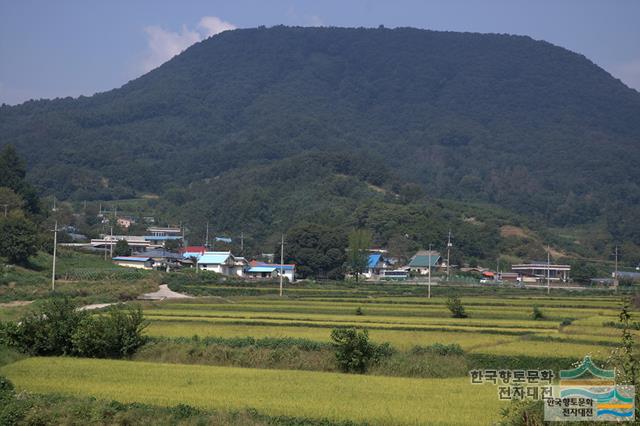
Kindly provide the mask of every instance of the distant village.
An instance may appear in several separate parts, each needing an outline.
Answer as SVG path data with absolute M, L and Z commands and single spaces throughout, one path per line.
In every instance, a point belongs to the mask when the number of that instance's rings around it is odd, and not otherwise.
M 211 271 L 225 276 L 247 279 L 272 279 L 282 277 L 290 282 L 296 281 L 296 264 L 277 263 L 275 254 L 265 253 L 249 258 L 237 255 L 229 251 L 216 251 L 210 246 L 186 246 L 184 228 L 180 226 L 147 226 L 145 235 L 118 235 L 102 234 L 99 238 L 84 242 L 65 243 L 61 245 L 105 254 L 109 255 L 114 264 L 124 267 L 151 270 L 173 271 L 184 268 L 193 268 L 197 271 Z M 571 282 L 571 265 L 538 260 L 511 265 L 509 271 L 479 267 L 459 267 L 448 263 L 448 253 L 443 257 L 440 252 L 433 250 L 418 250 L 406 263 L 392 256 L 383 248 L 370 248 L 367 263 L 360 276 L 369 281 L 400 281 L 407 280 L 432 281 L 436 282 L 445 277 L 449 279 L 452 273 L 470 275 L 480 278 L 479 284 L 512 283 L 518 285 L 547 285 Z M 625 279 L 636 281 L 640 280 L 640 272 L 628 272 L 618 271 L 610 277 L 592 279 L 592 284 L 607 285 L 617 285 L 618 280 Z M 130 251 L 130 255 L 115 255 L 117 244 L 123 240 Z M 121 229 L 130 227 L 134 219 L 127 217 L 118 217 L 116 222 Z M 231 243 L 231 238 L 214 237 L 214 242 Z M 153 218 L 144 218 L 146 223 L 153 222 Z M 72 229 L 66 231 L 73 236 Z

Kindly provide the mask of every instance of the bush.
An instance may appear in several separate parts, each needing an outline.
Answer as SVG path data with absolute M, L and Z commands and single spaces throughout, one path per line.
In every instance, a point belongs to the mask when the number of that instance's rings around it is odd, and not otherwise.
M 574 320 L 573 318 L 564 318 L 560 324 L 560 328 L 565 327 L 571 325 Z
M 88 312 L 77 310 L 75 304 L 66 298 L 55 298 L 45 302 L 41 307 L 24 316 L 20 322 L 0 323 L 0 343 L 31 355 L 78 355 L 89 357 L 119 358 L 132 355 L 147 339 L 142 333 L 146 325 L 141 309 L 121 306 L 113 306 L 107 315 L 92 315 Z
M 541 320 L 545 318 L 544 314 L 543 313 L 538 307 L 539 306 L 534 305 L 532 311 L 531 318 L 534 320 Z
M 464 351 L 459 344 L 448 344 L 435 343 L 429 346 L 414 346 L 409 352 L 416 355 L 430 354 L 434 354 L 442 356 L 459 356 L 464 355 Z
M 143 334 L 146 324 L 140 307 L 135 308 L 129 307 L 125 308 L 117 306 L 110 309 L 108 315 L 100 316 L 87 316 L 79 323 L 72 337 L 74 353 L 81 356 L 99 358 L 120 358 L 132 355 L 146 342 L 146 338 Z
M 446 304 L 447 308 L 449 309 L 452 314 L 452 318 L 465 318 L 468 316 L 465 311 L 464 307 L 460 300 L 457 296 L 452 296 L 447 299 Z
M 67 298 L 53 298 L 42 304 L 40 308 L 25 315 L 19 323 L 7 322 L 0 325 L 0 342 L 30 355 L 64 355 L 73 353 L 72 335 L 77 326 L 89 313 L 77 310 L 75 304 Z
M 367 329 L 357 330 L 356 328 L 332 329 L 331 336 L 336 353 L 336 357 L 339 367 L 343 372 L 363 374 L 367 372 L 368 368 L 372 365 L 378 363 L 382 358 L 389 357 L 393 352 L 392 347 L 387 343 L 379 345 L 370 342 Z
M 501 419 L 498 423 L 498 425 L 505 426 L 542 426 L 545 424 L 544 419 L 544 408 L 543 401 L 513 401 L 507 406 L 501 409 Z
M 361 307 L 358 307 L 355 312 L 355 315 L 360 316 L 364 315 L 364 313 Z
M 0 402 L 5 402 L 12 398 L 15 393 L 14 387 L 11 381 L 4 376 L 0 376 Z
M 18 423 L 24 418 L 26 413 L 29 408 L 29 403 L 26 401 L 19 401 L 16 397 L 16 393 L 13 384 L 6 378 L 0 375 L 0 425 L 13 425 Z

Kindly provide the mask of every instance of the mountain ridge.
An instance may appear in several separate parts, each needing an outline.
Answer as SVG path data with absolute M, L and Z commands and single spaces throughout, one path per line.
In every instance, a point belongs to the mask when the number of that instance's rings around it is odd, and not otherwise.
M 405 28 L 385 29 L 276 27 L 227 31 L 196 44 L 153 71 L 114 90 L 83 98 L 30 102 L 14 107 L 0 106 L 0 144 L 12 143 L 28 158 L 32 180 L 47 192 L 77 199 L 105 198 L 152 190 L 182 190 L 216 176 L 233 176 L 236 170 L 251 175 L 253 168 L 274 165 L 308 152 L 323 156 L 361 159 L 357 179 L 383 187 L 417 185 L 426 197 L 491 203 L 553 226 L 570 226 L 607 220 L 613 238 L 631 238 L 640 245 L 640 231 L 612 225 L 618 220 L 632 220 L 640 203 L 640 146 L 640 95 L 580 54 L 525 36 L 431 31 Z

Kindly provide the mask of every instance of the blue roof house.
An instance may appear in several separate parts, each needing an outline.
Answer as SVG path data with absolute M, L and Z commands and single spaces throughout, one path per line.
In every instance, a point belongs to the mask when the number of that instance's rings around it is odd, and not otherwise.
M 216 272 L 223 275 L 233 275 L 236 261 L 230 251 L 205 251 L 198 260 L 198 269 L 204 271 L 209 271 Z
M 388 263 L 384 257 L 381 253 L 375 253 L 369 255 L 368 260 L 367 267 L 363 275 L 367 278 L 371 278 L 382 275 L 384 270 L 388 269 Z
M 261 262 L 251 261 L 251 267 L 246 272 L 246 276 L 253 278 L 275 278 L 280 276 L 280 274 L 290 282 L 295 282 L 295 264 L 272 264 Z
M 200 257 L 197 262 L 197 266 L 198 270 L 210 271 L 225 275 L 232 275 L 237 274 L 235 269 L 236 263 L 235 257 L 228 251 L 223 252 L 211 251 L 212 252 L 206 251 Z

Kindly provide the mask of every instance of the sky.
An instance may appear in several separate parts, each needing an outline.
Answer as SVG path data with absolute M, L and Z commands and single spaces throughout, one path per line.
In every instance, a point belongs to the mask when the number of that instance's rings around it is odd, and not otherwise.
M 640 0 L 408 0 L 235 0 L 231 1 L 199 0 L 168 1 L 160 0 L 0 0 L 0 102 L 12 105 L 32 99 L 87 95 L 116 88 L 158 66 L 195 42 L 225 30 L 277 25 L 363 27 L 411 27 L 436 30 L 518 34 L 544 40 L 582 54 L 630 87 L 640 91 Z

